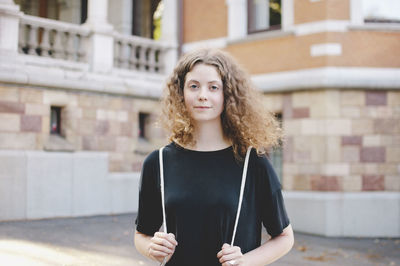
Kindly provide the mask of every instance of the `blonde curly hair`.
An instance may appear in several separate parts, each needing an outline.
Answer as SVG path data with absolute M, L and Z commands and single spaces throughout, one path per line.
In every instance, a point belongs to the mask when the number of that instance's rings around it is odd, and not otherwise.
M 194 122 L 185 106 L 184 99 L 184 86 L 186 74 L 191 71 L 194 66 L 200 63 L 216 67 L 223 83 L 224 109 L 221 115 L 221 120 L 224 137 L 232 142 L 233 150 L 236 158 L 242 160 L 246 152 L 248 146 L 252 146 L 256 149 L 258 154 L 263 154 L 270 148 L 277 146 L 282 137 L 282 131 L 274 115 L 265 108 L 261 101 L 261 93 L 255 90 L 248 75 L 230 55 L 223 51 L 215 49 L 201 49 L 186 54 L 182 56 L 169 79 L 168 78 L 162 101 L 162 114 L 160 118 L 161 125 L 170 133 L 169 140 L 184 146 L 193 146 L 196 144 L 193 135 L 195 127 Z

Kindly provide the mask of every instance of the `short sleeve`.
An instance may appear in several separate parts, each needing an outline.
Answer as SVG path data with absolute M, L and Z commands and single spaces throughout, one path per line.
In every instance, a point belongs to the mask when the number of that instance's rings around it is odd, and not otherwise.
M 259 184 L 257 193 L 258 195 L 257 199 L 259 204 L 262 222 L 267 231 L 271 236 L 273 238 L 281 234 L 282 232 L 290 223 L 285 207 L 281 189 L 281 185 L 275 171 L 272 166 L 269 160 L 264 155 L 257 158 L 258 182 Z
M 141 174 L 139 192 L 139 198 L 138 215 L 136 221 L 136 230 L 144 234 L 152 236 L 156 232 L 158 231 L 162 224 L 162 208 L 160 187 L 159 178 L 158 151 L 154 151 L 146 158 L 143 164 Z

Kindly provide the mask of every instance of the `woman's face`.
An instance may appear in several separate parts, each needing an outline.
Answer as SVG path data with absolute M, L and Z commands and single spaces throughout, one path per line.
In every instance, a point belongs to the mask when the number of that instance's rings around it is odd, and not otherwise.
M 191 71 L 186 74 L 184 88 L 184 99 L 185 105 L 191 116 L 196 122 L 203 122 L 217 120 L 215 121 L 220 121 L 220 116 L 224 107 L 223 84 L 216 67 L 210 65 L 199 63 L 194 66 Z

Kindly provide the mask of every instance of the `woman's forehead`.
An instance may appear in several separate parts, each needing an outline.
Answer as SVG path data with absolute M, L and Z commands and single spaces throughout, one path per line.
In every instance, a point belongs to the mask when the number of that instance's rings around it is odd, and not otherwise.
M 216 81 L 221 81 L 221 77 L 219 69 L 215 66 L 210 64 L 198 63 L 192 67 L 190 71 L 188 71 L 185 75 L 185 80 L 187 80 L 193 78 L 204 78 L 213 79 Z

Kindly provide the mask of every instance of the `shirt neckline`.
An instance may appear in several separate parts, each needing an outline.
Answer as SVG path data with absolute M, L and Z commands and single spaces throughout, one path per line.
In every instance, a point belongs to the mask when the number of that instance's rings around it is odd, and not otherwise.
M 180 150 L 181 150 L 192 153 L 206 154 L 217 153 L 224 152 L 232 149 L 232 145 L 222 149 L 206 151 L 202 151 L 189 149 L 186 148 L 173 141 L 172 142 L 171 144 L 173 145 Z

